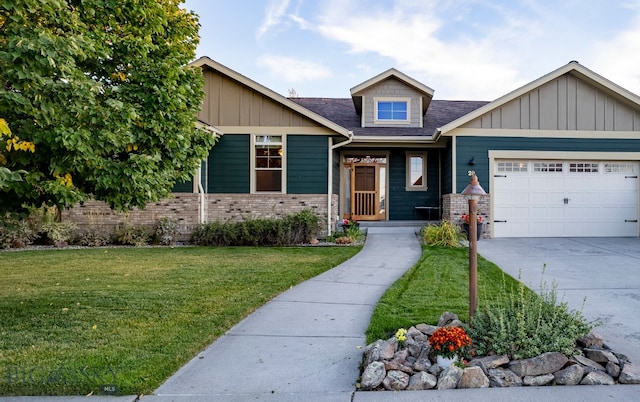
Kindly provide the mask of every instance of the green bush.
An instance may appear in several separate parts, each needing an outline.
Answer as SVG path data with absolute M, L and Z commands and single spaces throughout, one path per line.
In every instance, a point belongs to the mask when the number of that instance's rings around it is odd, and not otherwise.
M 442 220 L 440 224 L 427 226 L 422 228 L 421 233 L 423 241 L 425 244 L 441 246 L 455 247 L 459 247 L 460 243 L 460 240 L 467 238 L 461 231 L 460 227 L 447 220 Z
M 117 226 L 113 234 L 112 239 L 113 243 L 124 245 L 143 246 L 148 245 L 151 238 L 151 234 L 145 225 L 134 225 L 126 223 Z
M 77 227 L 73 222 L 43 222 L 39 228 L 39 234 L 41 241 L 47 244 L 53 244 L 57 246 L 64 246 L 73 240 Z
M 92 247 L 98 247 L 107 245 L 109 243 L 111 236 L 109 232 L 105 229 L 98 226 L 99 227 L 90 227 L 78 229 L 76 232 L 76 236 L 73 243 L 83 246 Z
M 23 217 L 17 215 L 6 213 L 0 221 L 0 248 L 20 248 L 25 247 L 33 241 L 37 236 L 37 230 L 34 226 L 32 221 Z
M 508 293 L 502 304 L 479 310 L 473 317 L 470 333 L 477 355 L 493 354 L 506 354 L 512 359 L 521 359 L 533 357 L 546 352 L 559 352 L 571 357 L 575 353 L 576 340 L 588 334 L 597 323 L 587 321 L 579 310 L 570 310 L 565 302 L 558 303 L 556 283 L 549 287 L 546 282 L 541 281 L 539 295 L 530 290 L 520 281 L 516 290 Z
M 305 210 L 295 214 L 287 215 L 280 218 L 261 218 L 249 219 L 238 222 L 215 222 L 203 224 L 196 227 L 192 233 L 190 242 L 197 245 L 218 246 L 284 246 L 308 243 L 318 231 L 318 218 L 311 210 Z
M 164 217 L 158 220 L 154 226 L 153 231 L 153 238 L 156 243 L 163 245 L 172 246 L 176 245 L 179 233 L 179 228 L 178 223 L 176 219 Z

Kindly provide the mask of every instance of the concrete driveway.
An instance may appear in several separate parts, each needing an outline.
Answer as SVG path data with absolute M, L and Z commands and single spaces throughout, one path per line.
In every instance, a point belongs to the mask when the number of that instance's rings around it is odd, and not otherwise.
M 559 299 L 563 298 L 572 309 L 581 309 L 586 318 L 602 320 L 603 325 L 595 329 L 611 348 L 628 356 L 634 364 L 640 363 L 640 238 L 507 238 L 482 240 L 478 244 L 478 253 L 495 264 L 517 279 L 520 274 L 521 280 L 533 290 L 539 290 L 541 279 L 551 285 L 554 281 L 557 285 Z

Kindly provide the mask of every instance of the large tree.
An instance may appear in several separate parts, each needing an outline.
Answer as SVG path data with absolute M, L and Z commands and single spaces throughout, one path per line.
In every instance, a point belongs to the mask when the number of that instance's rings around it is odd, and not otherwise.
M 21 180 L 6 181 L 0 189 L 0 210 L 17 210 L 23 205 L 53 205 L 67 207 L 90 197 L 107 202 L 111 207 L 121 210 L 139 207 L 168 195 L 176 181 L 189 179 L 214 142 L 210 134 L 195 127 L 197 112 L 201 104 L 203 80 L 200 69 L 187 67 L 195 55 L 199 27 L 196 15 L 181 8 L 182 0 L 0 0 L 0 114 L 10 125 L 13 138 L 36 146 L 26 152 L 11 152 L 4 136 L 1 162 L 12 172 L 25 171 Z

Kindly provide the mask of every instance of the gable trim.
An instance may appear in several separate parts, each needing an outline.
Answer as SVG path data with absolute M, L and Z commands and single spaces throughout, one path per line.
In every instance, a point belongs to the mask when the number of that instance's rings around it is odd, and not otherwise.
M 510 129 L 466 128 L 458 128 L 451 131 L 450 135 L 464 136 L 495 137 L 510 137 L 533 138 L 562 138 L 575 139 L 596 138 L 619 139 L 636 139 L 640 138 L 640 131 L 596 131 L 574 130 L 550 130 L 528 129 Z M 606 137 L 603 137 L 603 133 L 606 133 Z
M 348 139 L 352 136 L 352 132 L 345 128 L 311 111 L 268 88 L 217 62 L 205 56 L 204 56 L 190 63 L 190 66 L 201 67 L 208 67 L 254 90 L 264 96 L 300 114 L 338 134 L 342 135 Z
M 502 106 L 509 102 L 518 98 L 535 89 L 568 73 L 592 83 L 599 87 L 604 89 L 640 109 L 640 97 L 620 86 L 594 72 L 575 61 L 571 61 L 570 63 L 555 70 L 483 106 L 470 113 L 459 118 L 437 129 L 436 130 L 436 136 L 445 135 L 453 130 Z
M 393 68 L 381 73 L 374 77 L 352 88 L 351 91 L 352 96 L 391 77 L 393 77 L 410 86 L 428 96 L 433 98 L 434 91 L 433 89 L 399 71 L 394 68 Z

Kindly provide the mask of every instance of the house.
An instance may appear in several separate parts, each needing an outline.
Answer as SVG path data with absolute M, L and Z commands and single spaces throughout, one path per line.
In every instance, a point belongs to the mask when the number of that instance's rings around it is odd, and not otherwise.
M 638 236 L 640 137 L 640 98 L 574 61 L 492 102 L 434 100 L 434 90 L 393 68 L 351 88 L 351 98 L 286 98 L 205 56 L 191 63 L 201 68 L 205 79 L 205 97 L 198 119 L 221 136 L 192 182 L 176 185 L 174 197 L 129 215 L 142 221 L 173 213 L 187 228 L 199 222 L 261 216 L 276 216 L 307 208 L 317 211 L 329 233 L 342 218 L 354 218 L 361 221 L 447 219 L 456 221 L 467 209 L 467 201 L 460 193 L 469 182 L 468 171 L 475 170 L 486 193 L 479 205 L 488 225 L 485 237 Z M 94 206 L 85 204 L 85 217 Z

